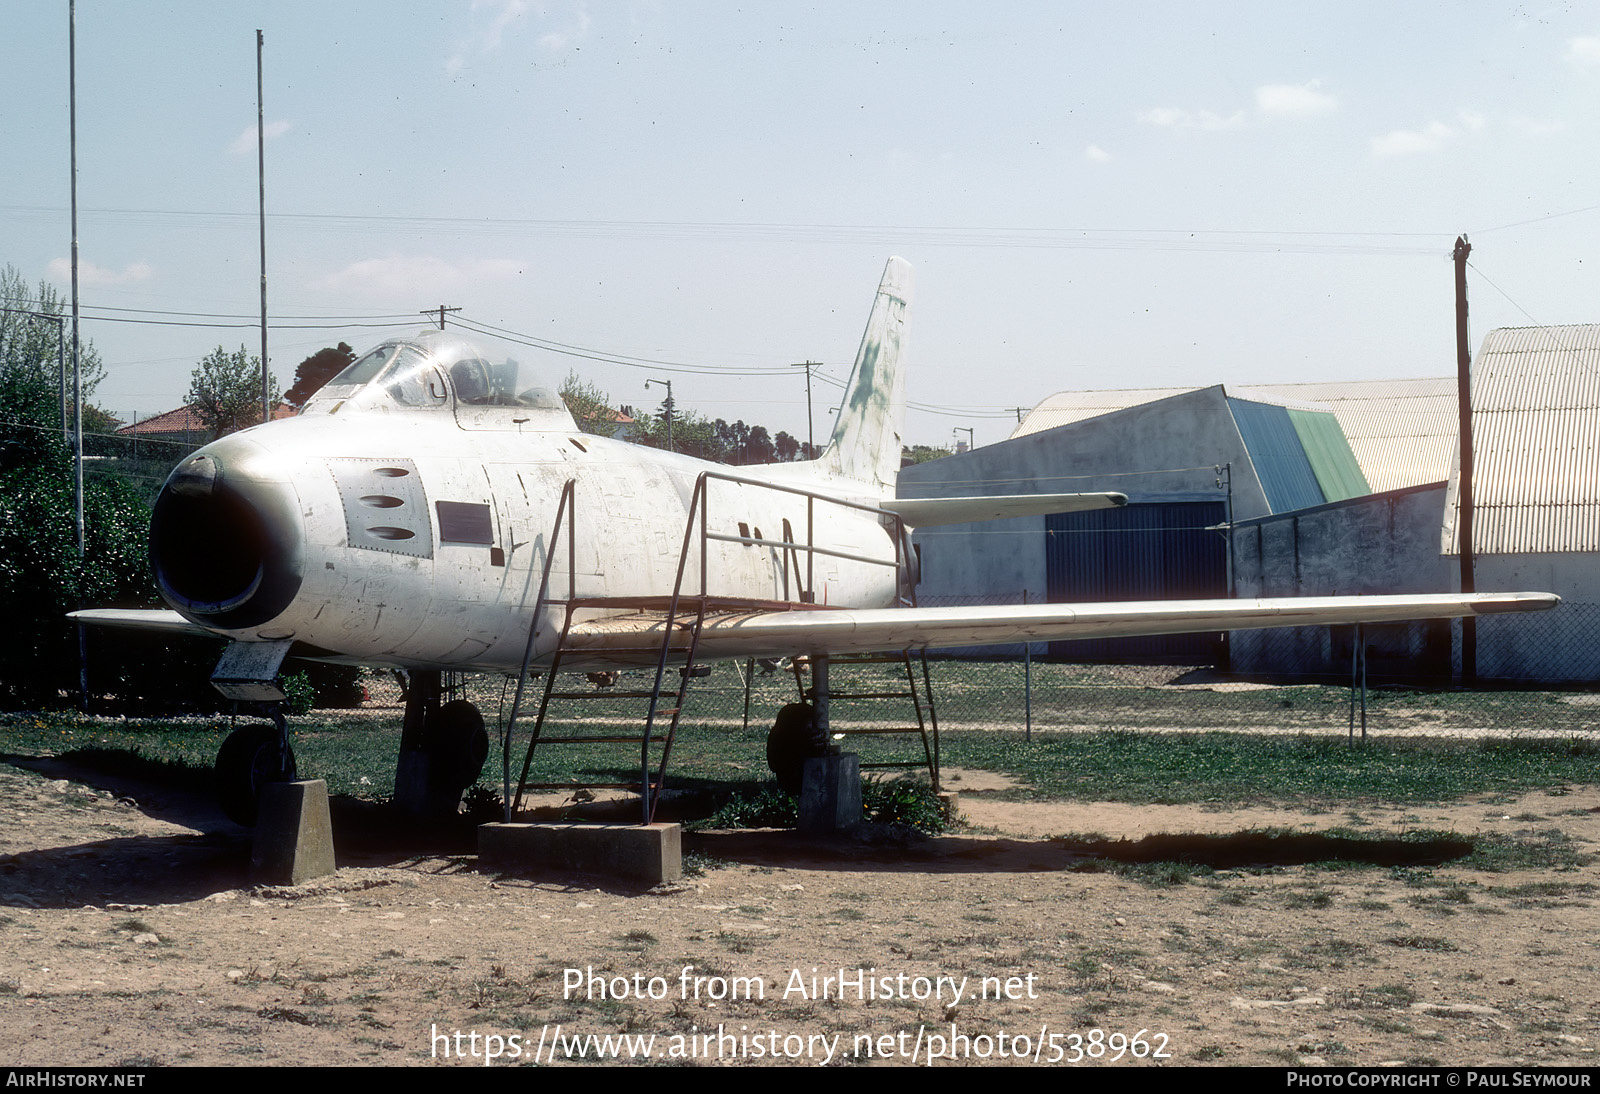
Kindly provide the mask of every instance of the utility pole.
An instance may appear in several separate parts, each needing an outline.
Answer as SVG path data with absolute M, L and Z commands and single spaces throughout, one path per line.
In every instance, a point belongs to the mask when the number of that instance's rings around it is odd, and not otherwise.
M 811 381 L 813 368 L 820 367 L 821 362 L 808 361 L 801 363 L 795 363 L 790 367 L 802 367 L 806 370 L 807 416 L 808 424 L 807 459 L 815 458 L 814 430 L 812 412 L 812 392 Z
M 83 472 L 82 399 L 79 286 L 79 255 L 76 146 L 75 0 L 69 0 L 69 123 L 71 214 L 71 292 L 74 425 L 73 431 L 75 518 L 80 607 L 83 574 L 86 568 Z M 85 626 L 81 622 L 78 627 L 80 711 L 87 712 L 88 698 Z
M 262 424 L 271 422 L 271 397 L 268 366 L 268 321 L 264 165 L 264 115 L 262 67 L 263 33 L 259 28 L 256 32 L 258 119 L 258 216 L 260 243 L 260 310 L 261 342 L 260 366 Z
M 968 435 L 968 451 L 972 451 L 975 447 L 973 429 L 969 427 L 954 427 L 952 431 L 953 436 L 965 431 Z
M 441 331 L 445 330 L 446 322 L 446 313 L 460 312 L 461 307 L 448 307 L 442 304 L 435 308 L 422 310 L 420 314 L 431 317 L 436 313 L 438 326 Z
M 645 388 L 648 390 L 652 382 L 659 385 L 665 385 L 667 389 L 667 397 L 665 401 L 667 434 L 666 438 L 668 451 L 675 451 L 673 444 L 673 420 L 675 408 L 675 404 L 672 393 L 672 381 L 654 378 L 650 378 L 645 380 Z
M 1459 434 L 1458 518 L 1457 523 L 1460 572 L 1460 593 L 1467 594 L 1475 592 L 1473 539 L 1473 440 L 1472 430 L 1466 263 L 1472 249 L 1464 234 L 1456 239 L 1452 257 L 1454 262 Z M 1470 615 L 1462 618 L 1461 677 L 1463 685 L 1476 684 L 1476 620 Z

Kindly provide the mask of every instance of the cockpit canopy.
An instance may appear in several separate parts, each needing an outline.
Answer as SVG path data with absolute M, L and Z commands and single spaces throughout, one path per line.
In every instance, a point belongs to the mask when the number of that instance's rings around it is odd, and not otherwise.
M 449 332 L 424 332 L 416 336 L 391 339 L 370 350 L 325 385 L 306 403 L 305 414 L 334 413 L 344 408 L 382 411 L 451 410 L 464 427 L 489 427 L 502 418 L 506 425 L 529 423 L 554 411 L 566 417 L 566 406 L 555 392 L 543 385 L 531 369 L 512 358 L 492 356 L 480 346 Z

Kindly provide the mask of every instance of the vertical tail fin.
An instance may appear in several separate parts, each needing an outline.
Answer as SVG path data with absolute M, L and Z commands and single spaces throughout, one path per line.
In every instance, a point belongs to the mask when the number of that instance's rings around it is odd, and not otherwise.
M 901 462 L 910 307 L 913 283 L 912 268 L 905 260 L 894 256 L 887 263 L 830 441 L 821 458 L 823 465 L 837 474 L 876 485 L 892 496 Z

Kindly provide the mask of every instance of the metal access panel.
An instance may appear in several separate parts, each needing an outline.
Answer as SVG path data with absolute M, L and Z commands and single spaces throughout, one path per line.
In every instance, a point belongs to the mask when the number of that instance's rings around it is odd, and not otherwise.
M 1225 504 L 1221 501 L 1130 504 L 1122 508 L 1050 515 L 1046 520 L 1047 597 L 1051 602 L 1076 603 L 1223 598 L 1227 596 L 1227 542 L 1221 532 L 1206 530 L 1225 521 Z M 1218 657 L 1221 632 L 1194 634 L 1050 642 L 1050 657 L 1065 661 L 1134 664 L 1214 664 Z
M 425 558 L 433 557 L 433 537 L 425 492 L 415 464 L 407 459 L 351 459 L 329 459 L 328 465 L 338 487 L 346 521 L 348 544 L 354 548 Z

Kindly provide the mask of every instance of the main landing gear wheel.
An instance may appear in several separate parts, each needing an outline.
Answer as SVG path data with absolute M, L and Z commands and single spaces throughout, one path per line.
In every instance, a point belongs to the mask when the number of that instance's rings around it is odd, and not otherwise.
M 827 755 L 827 742 L 819 737 L 816 729 L 814 708 L 809 703 L 793 703 L 780 708 L 767 741 L 767 761 L 781 788 L 790 794 L 798 796 L 801 792 L 805 759 Z
M 294 780 L 298 774 L 293 749 L 280 746 L 280 730 L 272 724 L 257 723 L 240 727 L 228 736 L 218 753 L 215 765 L 216 786 L 222 808 L 229 818 L 246 827 L 255 825 L 262 789 L 265 783 Z
M 488 757 L 489 742 L 483 718 L 474 704 L 466 700 L 454 700 L 441 706 L 435 716 L 432 744 L 430 748 L 430 771 L 436 785 L 458 794 L 475 784 Z

